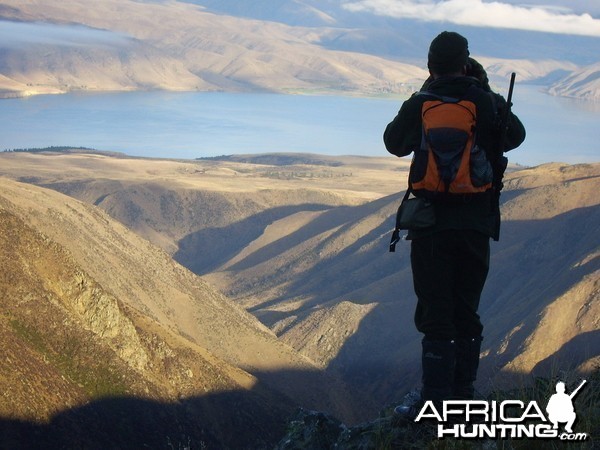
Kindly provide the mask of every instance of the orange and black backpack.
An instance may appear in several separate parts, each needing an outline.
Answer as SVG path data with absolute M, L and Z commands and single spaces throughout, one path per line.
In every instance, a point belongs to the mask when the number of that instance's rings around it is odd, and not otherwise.
M 482 94 L 477 87 L 471 86 L 462 98 L 445 97 L 426 91 L 417 93 L 427 97 L 421 107 L 422 135 L 420 147 L 415 150 L 409 173 L 409 185 L 396 215 L 396 224 L 390 244 L 390 251 L 394 252 L 396 244 L 400 239 L 400 230 L 416 230 L 430 228 L 436 223 L 433 202 L 459 199 L 492 191 L 492 207 L 495 213 L 495 223 L 492 237 L 495 241 L 499 240 L 500 224 L 500 192 L 503 186 L 502 180 L 508 161 L 503 154 L 512 101 L 515 73 L 512 72 L 507 100 L 501 107 L 494 95 L 489 96 L 495 114 L 493 127 L 497 134 L 497 143 L 494 148 L 484 149 L 479 145 L 477 137 L 477 123 L 478 115 L 476 98 Z M 409 198 L 412 192 L 415 198 Z
M 470 87 L 463 98 L 444 97 L 427 91 L 417 93 L 427 97 L 421 107 L 422 135 L 420 147 L 415 150 L 409 173 L 409 186 L 399 207 L 396 216 L 396 224 L 390 244 L 390 252 L 394 252 L 396 244 L 400 239 L 400 230 L 415 230 L 429 228 L 435 224 L 433 201 L 452 201 L 494 190 L 494 169 L 485 149 L 478 145 L 477 136 L 477 110 L 475 98 L 480 91 L 474 87 Z M 412 192 L 415 198 L 409 198 Z
M 417 197 L 440 200 L 457 198 L 485 192 L 492 189 L 494 176 L 492 165 L 485 150 L 477 144 L 477 110 L 475 98 L 479 90 L 471 87 L 462 98 L 440 96 L 426 91 L 418 93 L 428 98 L 423 102 L 421 111 L 422 127 L 422 141 L 419 149 L 415 150 L 409 174 L 409 190 Z

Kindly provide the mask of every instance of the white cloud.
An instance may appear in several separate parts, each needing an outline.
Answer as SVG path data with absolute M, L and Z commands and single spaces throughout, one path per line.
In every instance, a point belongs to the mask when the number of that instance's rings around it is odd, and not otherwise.
M 595 19 L 589 14 L 574 14 L 570 11 L 542 5 L 534 6 L 513 5 L 497 1 L 487 2 L 480 0 L 447 0 L 443 1 L 425 0 L 357 0 L 345 2 L 344 8 L 350 11 L 359 12 L 367 12 L 399 18 L 416 19 L 426 21 L 440 21 L 463 25 L 486 27 L 507 28 L 549 32 L 554 33 L 583 35 L 600 37 L 600 19 Z
M 128 44 L 128 38 L 126 35 L 110 31 L 90 28 L 82 25 L 55 24 L 51 23 L 35 22 L 16 22 L 0 20 L 0 48 L 12 48 L 27 45 L 33 45 L 44 44 L 62 46 L 79 46 L 94 45 L 121 46 Z

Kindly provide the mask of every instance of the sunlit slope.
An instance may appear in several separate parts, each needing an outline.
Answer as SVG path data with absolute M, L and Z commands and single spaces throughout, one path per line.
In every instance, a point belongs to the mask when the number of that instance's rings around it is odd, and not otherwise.
M 401 244 L 395 254 L 387 254 L 392 218 L 401 196 L 396 195 L 362 205 L 296 214 L 271 223 L 262 235 L 208 278 L 230 295 L 239 300 L 288 342 L 328 368 L 379 392 L 382 399 L 409 380 L 418 378 L 419 338 L 412 323 L 414 304 L 409 264 L 409 243 Z M 491 272 L 482 300 L 481 313 L 486 324 L 482 381 L 495 376 L 498 370 L 524 373 L 574 367 L 589 368 L 600 353 L 598 326 L 600 318 L 598 289 L 600 205 L 597 193 L 600 186 L 600 168 L 599 164 L 570 166 L 552 164 L 509 174 L 502 198 L 504 222 L 501 242 L 492 244 Z
M 100 282 L 80 265 L 74 254 L 47 234 L 33 228 L 27 215 L 11 201 L 13 194 L 23 197 L 32 192 L 42 200 L 53 200 L 34 190 L 2 180 L 0 202 L 0 235 L 2 270 L 0 274 L 0 331 L 3 353 L 0 363 L 0 388 L 4 395 L 0 407 L 0 446 L 8 448 L 69 447 L 92 444 L 114 448 L 122 446 L 161 445 L 170 437 L 178 443 L 181 431 L 194 442 L 204 441 L 208 445 L 235 445 L 253 440 L 275 438 L 272 430 L 281 427 L 279 420 L 293 409 L 293 402 L 287 397 L 261 385 L 256 377 L 226 362 L 182 335 L 173 327 L 165 326 L 128 304 L 129 296 L 114 295 L 114 283 Z M 37 218 L 60 213 L 46 202 Z M 70 205 L 71 213 L 87 213 L 69 199 L 61 205 Z M 114 276 L 121 271 L 124 277 L 133 270 L 112 268 L 109 273 Z M 91 241 L 87 248 L 91 254 L 98 249 Z M 236 428 L 240 434 L 230 435 L 229 428 Z M 253 421 L 247 421 L 248 411 L 256 417 Z M 63 225 L 69 221 L 68 212 L 62 219 Z
M 4 44 L 2 74 L 7 78 L 0 78 L 0 87 L 5 89 L 4 96 L 43 93 L 51 89 L 57 92 L 77 90 L 125 90 L 170 89 L 176 90 L 279 91 L 335 90 L 377 93 L 404 88 L 405 83 L 420 84 L 428 75 L 422 68 L 365 54 L 328 50 L 318 45 L 319 36 L 307 29 L 299 29 L 286 25 L 209 13 L 197 6 L 178 2 L 141 2 L 129 0 L 104 0 L 90 5 L 86 0 L 69 0 L 51 4 L 38 0 L 2 0 L 2 18 L 35 25 L 30 30 L 21 25 Z M 60 39 L 52 38 L 57 31 L 43 27 L 39 23 L 52 24 L 58 29 Z M 34 35 L 23 40 L 19 33 Z
M 529 373 L 550 373 L 576 367 L 589 370 L 598 364 L 600 356 L 600 335 L 598 329 L 600 322 L 600 196 L 600 164 L 585 164 L 570 166 L 550 164 L 514 173 L 508 178 L 503 209 L 505 223 L 501 241 L 495 250 L 483 313 L 488 322 L 487 336 L 493 345 L 486 361 L 489 367 L 503 367 L 506 372 Z
M 600 99 L 600 63 L 596 63 L 584 67 L 571 73 L 553 85 L 549 90 L 550 94 L 576 98 L 582 98 L 597 101 Z
M 97 153 L 79 154 L 6 152 L 0 154 L 0 175 L 48 187 L 97 206 L 138 234 L 157 244 L 170 254 L 179 253 L 177 259 L 199 272 L 208 270 L 227 253 L 240 251 L 272 222 L 300 211 L 320 211 L 336 206 L 360 204 L 398 190 L 403 181 L 399 181 L 397 174 L 408 169 L 409 161 L 390 157 L 373 158 L 357 157 L 337 157 L 297 154 L 257 155 L 231 157 L 224 161 L 212 160 L 186 161 L 143 159 Z M 232 231 L 217 241 L 210 237 L 211 232 L 217 233 L 229 226 Z
M 227 392 L 248 393 L 238 402 L 245 418 L 250 410 L 258 413 L 257 426 L 262 422 L 261 407 L 276 411 L 290 411 L 294 405 L 317 407 L 354 417 L 351 401 L 336 381 L 318 372 L 315 365 L 278 340 L 266 327 L 193 274 L 177 264 L 165 253 L 112 219 L 93 205 L 86 205 L 56 192 L 0 178 L 3 252 L 1 328 L 9 357 L 1 363 L 3 391 L 17 394 L 0 411 L 2 418 L 44 420 L 68 408 L 79 407 L 96 398 L 121 395 L 166 402 Z M 228 414 L 233 405 L 213 400 L 215 410 L 208 422 L 217 440 L 227 424 L 218 425 L 218 418 Z M 253 427 L 252 420 L 243 426 Z
M 405 185 L 408 161 L 388 158 L 364 158 L 359 161 L 333 157 L 327 161 L 304 161 L 303 172 L 287 159 L 252 159 L 186 163 L 148 160 L 136 166 L 113 158 L 84 156 L 5 155 L 5 173 L 58 189 L 98 205 L 128 224 L 128 212 L 142 210 L 147 231 L 136 220 L 127 225 L 158 243 L 254 315 L 285 342 L 331 373 L 341 376 L 381 404 L 399 396 L 419 381 L 420 336 L 412 323 L 415 303 L 409 261 L 409 243 L 400 243 L 394 255 L 387 251 L 394 215 Z M 546 372 L 556 368 L 589 368 L 598 357 L 598 280 L 600 164 L 573 165 L 551 164 L 508 173 L 502 198 L 503 222 L 501 241 L 492 245 L 491 272 L 479 308 L 486 326 L 480 388 L 485 389 L 510 373 Z M 82 169 L 82 160 L 99 171 L 96 180 Z M 71 169 L 67 176 L 53 169 L 52 160 Z M 326 166 L 328 177 L 309 177 L 301 174 L 322 172 Z M 149 206 L 164 203 L 168 215 Z M 107 188 L 112 182 L 114 187 L 110 203 Z M 196 203 L 181 200 L 188 198 L 204 199 Z M 152 173 L 152 190 L 145 184 Z M 123 167 L 139 167 L 128 173 Z

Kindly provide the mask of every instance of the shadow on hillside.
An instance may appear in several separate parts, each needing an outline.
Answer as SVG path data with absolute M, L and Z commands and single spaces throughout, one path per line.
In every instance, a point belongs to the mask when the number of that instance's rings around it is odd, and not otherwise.
M 600 246 L 600 207 L 587 207 L 573 210 L 548 219 L 532 221 L 508 221 L 503 224 L 501 242 L 492 244 L 492 257 L 490 273 L 484 291 L 480 308 L 480 314 L 484 323 L 484 347 L 492 351 L 482 360 L 483 374 L 489 378 L 523 351 L 526 341 L 539 325 L 543 312 L 551 303 L 560 298 L 600 268 L 600 258 L 591 256 Z M 557 351 L 543 364 L 538 364 L 540 370 L 580 364 L 592 355 L 581 346 L 571 345 L 568 351 Z M 596 343 L 596 355 L 600 350 L 600 345 Z M 551 375 L 537 371 L 540 375 Z M 504 350 L 498 351 L 502 345 Z
M 600 246 L 600 207 L 587 207 L 573 210 L 545 220 L 529 221 L 506 221 L 503 226 L 501 242 L 491 244 L 492 256 L 490 275 L 481 299 L 480 314 L 485 327 L 483 350 L 488 350 L 488 356 L 482 358 L 478 388 L 486 393 L 491 386 L 485 384 L 497 376 L 503 367 L 522 352 L 528 339 L 540 323 L 541 314 L 547 307 L 600 269 L 600 258 L 591 256 Z M 412 281 L 409 262 L 410 244 L 402 242 L 393 258 L 403 260 L 394 265 L 385 254 L 387 241 L 386 235 L 379 244 L 367 252 L 355 253 L 351 245 L 339 255 L 354 259 L 353 263 L 321 262 L 303 278 L 297 280 L 289 290 L 333 285 L 332 296 L 353 301 L 377 301 L 377 306 L 363 318 L 358 329 L 346 342 L 328 368 L 356 387 L 373 393 L 380 402 L 392 401 L 399 398 L 403 392 L 420 385 L 420 334 L 415 331 L 413 316 L 416 300 L 412 292 Z M 555 351 L 552 355 L 537 364 L 531 374 L 539 376 L 550 376 L 558 370 L 571 370 L 593 357 L 600 355 L 600 330 L 580 334 Z M 390 291 L 396 294 L 396 300 L 382 297 L 378 302 L 375 278 L 360 271 L 380 273 L 380 282 L 388 283 Z M 334 278 L 341 273 L 347 275 L 345 284 L 337 283 Z M 357 289 L 356 285 L 370 279 L 369 289 Z M 390 267 L 397 271 L 395 276 L 389 276 Z M 331 294 L 328 289 L 321 297 Z M 381 230 L 375 230 L 373 235 L 377 236 Z
M 315 204 L 308 204 L 271 209 L 226 227 L 205 229 L 189 235 L 179 242 L 180 250 L 173 256 L 178 262 L 199 275 L 209 273 L 236 256 L 252 242 L 263 234 L 267 226 L 276 221 L 300 212 L 322 212 L 305 225 L 256 250 L 229 266 L 227 270 L 233 272 L 246 270 L 279 257 L 313 239 L 323 239 L 306 251 L 316 263 L 311 266 L 297 278 L 286 283 L 285 297 L 303 296 L 307 297 L 317 293 L 326 294 L 326 299 L 320 294 L 318 302 L 323 303 L 349 291 L 368 284 L 374 272 L 378 277 L 395 275 L 398 265 L 389 263 L 391 256 L 387 256 L 387 247 L 393 226 L 392 209 L 397 208 L 401 198 L 401 193 L 356 206 L 334 206 Z M 321 257 L 320 253 L 332 242 L 354 229 L 361 218 L 367 218 L 376 214 L 383 214 L 386 220 L 377 227 L 360 236 L 355 242 L 344 248 L 332 258 Z M 250 309 L 254 312 L 280 302 L 280 297 Z M 327 289 L 323 290 L 323 279 L 327 279 Z M 370 272 L 368 268 L 377 265 L 377 270 Z M 264 274 L 270 278 L 276 274 Z M 310 303 L 303 305 L 308 308 Z
M 279 332 L 284 332 L 319 308 L 332 307 L 343 301 L 359 304 L 375 304 L 374 308 L 362 318 L 355 332 L 346 338 L 344 344 L 327 366 L 327 371 L 339 376 L 358 392 L 367 393 L 379 406 L 399 400 L 409 388 L 419 386 L 420 370 L 420 335 L 414 328 L 413 319 L 415 300 L 409 263 L 410 243 L 401 243 L 395 254 L 388 253 L 389 236 L 393 223 L 393 215 L 401 197 L 401 193 L 354 207 L 322 207 L 323 212 L 306 225 L 247 255 L 228 268 L 234 273 L 282 256 L 284 252 L 326 232 L 328 236 L 311 249 L 316 263 L 287 281 L 285 297 L 274 298 L 250 310 L 266 324 L 271 325 L 285 317 L 282 313 L 268 310 L 279 302 L 296 296 L 311 299 L 287 314 L 295 316 L 295 321 Z M 500 243 L 491 243 L 492 255 L 490 275 L 482 296 L 480 311 L 485 328 L 483 349 L 489 355 L 482 359 L 480 389 L 485 391 L 491 387 L 483 385 L 496 376 L 504 366 L 522 352 L 527 339 L 539 324 L 541 314 L 546 307 L 600 267 L 600 258 L 581 260 L 592 254 L 599 244 L 600 207 L 587 207 L 572 210 L 547 219 L 523 221 L 504 221 Z M 220 264 L 225 262 L 261 234 L 274 218 L 283 218 L 285 214 L 307 210 L 305 204 L 288 210 L 269 211 L 229 227 L 198 233 L 189 239 L 188 255 L 202 259 L 203 247 L 193 248 L 204 240 L 224 241 L 238 230 L 244 230 L 252 239 L 236 235 L 233 246 L 218 250 Z M 593 352 L 598 333 L 577 337 L 535 368 L 545 374 L 551 368 L 581 363 L 593 355 L 579 344 L 586 342 Z M 375 214 L 388 214 L 389 218 L 340 248 L 334 257 L 320 257 L 319 251 L 356 227 L 359 222 Z M 217 263 L 203 262 L 204 269 L 219 267 Z M 313 211 L 319 211 L 320 205 L 315 205 Z
M 345 206 L 330 208 L 303 227 L 282 237 L 248 256 L 243 260 L 232 266 L 230 270 L 243 270 L 270 260 L 289 249 L 318 236 L 329 230 L 335 230 L 333 235 L 326 239 L 331 240 L 345 233 L 356 224 L 357 219 L 374 214 L 390 203 L 390 196 L 358 206 Z M 343 252 L 351 251 L 353 247 L 360 246 L 361 243 L 372 242 L 377 234 L 373 231 L 367 235 L 361 236 L 358 242 Z M 386 231 L 390 224 L 386 223 L 382 226 Z M 321 246 L 317 246 L 314 251 L 319 252 Z M 394 194 L 393 199 L 399 196 Z M 345 257 L 343 253 L 339 257 Z
M 270 209 L 228 226 L 220 228 L 207 228 L 191 234 L 178 241 L 178 250 L 172 258 L 196 274 L 201 275 L 211 272 L 229 260 L 241 251 L 250 243 L 261 236 L 267 226 L 276 221 L 299 212 L 314 211 L 322 211 L 332 208 L 332 206 L 321 204 L 304 204 L 295 206 L 285 206 Z
M 58 414 L 46 425 L 0 418 L 0 448 L 232 448 L 237 449 L 270 448 L 284 435 L 287 420 L 298 405 L 312 409 L 312 405 L 300 405 L 260 384 L 250 391 L 234 391 L 182 399 L 176 403 L 164 403 L 136 398 L 115 398 L 99 400 Z M 327 370 L 341 376 L 359 394 L 370 394 L 380 406 L 397 401 L 408 388 L 417 386 L 420 373 L 420 338 L 412 322 L 414 303 L 406 243 L 393 254 L 387 253 L 392 217 L 327 260 L 321 260 L 291 283 L 290 293 L 305 292 L 315 293 L 322 306 L 346 299 L 355 303 L 376 303 L 375 307 L 361 320 L 357 330 L 348 337 Z M 504 222 L 501 242 L 492 244 L 491 272 L 483 296 L 480 311 L 485 327 L 484 348 L 495 354 L 505 338 L 514 330 L 501 356 L 482 359 L 483 372 L 496 373 L 522 350 L 523 345 L 539 323 L 541 311 L 579 282 L 600 268 L 600 258 L 587 258 L 598 246 L 600 207 L 577 209 L 546 220 Z M 362 218 L 397 206 L 399 194 L 358 207 L 334 208 L 311 204 L 312 211 L 326 210 L 311 223 L 250 255 L 236 264 L 238 270 L 273 258 L 294 245 L 318 235 L 325 229 L 335 230 L 331 239 L 340 236 Z M 204 260 L 201 265 L 206 269 L 219 266 L 261 234 L 270 222 L 309 208 L 305 205 L 268 211 L 227 228 L 202 232 L 190 237 L 186 257 L 193 258 L 204 240 L 215 248 L 237 231 L 248 233 L 233 240 L 231 246 L 218 251 L 219 261 Z M 547 376 L 564 365 L 575 366 L 598 353 L 599 330 L 576 336 L 537 365 L 534 373 Z M 273 372 L 266 374 L 255 374 L 260 381 L 283 377 L 301 382 L 316 374 L 300 372 Z
M 591 256 L 600 245 L 600 208 L 595 206 L 575 209 L 548 219 L 525 221 L 506 221 L 503 225 L 501 242 L 491 244 L 492 256 L 490 276 L 482 295 L 480 311 L 484 325 L 484 350 L 489 350 L 489 356 L 482 360 L 482 380 L 493 377 L 509 362 L 523 351 L 524 344 L 538 326 L 542 312 L 553 302 L 600 269 L 600 258 Z M 373 392 L 380 401 L 396 396 L 403 390 L 419 384 L 420 364 L 420 335 L 415 331 L 412 321 L 415 302 L 408 258 L 410 244 L 404 243 L 392 257 L 386 253 L 388 235 L 383 235 L 368 251 L 359 251 L 363 245 L 362 240 L 346 248 L 332 261 L 321 261 L 289 287 L 291 295 L 303 292 L 315 293 L 324 303 L 328 296 L 334 302 L 344 298 L 358 303 L 378 302 L 377 306 L 362 320 L 358 329 L 346 342 L 328 368 L 356 386 Z M 599 333 L 584 333 L 538 364 L 534 373 L 547 376 L 558 368 L 571 368 L 600 353 Z M 378 288 L 383 282 L 388 284 L 388 290 L 395 298 L 385 297 Z M 382 227 L 363 237 L 367 240 L 382 236 Z M 499 356 L 499 350 L 508 335 L 507 345 Z M 483 380 L 479 388 L 487 389 Z
M 277 257 L 291 248 L 327 232 L 328 234 L 311 252 L 316 262 L 296 278 L 286 283 L 285 298 L 311 297 L 315 299 L 302 304 L 305 311 L 312 306 L 321 305 L 340 296 L 357 290 L 370 284 L 375 277 L 380 278 L 396 274 L 399 268 L 387 253 L 387 249 L 393 223 L 391 216 L 376 227 L 361 235 L 350 244 L 344 247 L 332 257 L 320 257 L 321 252 L 337 240 L 343 240 L 348 233 L 359 233 L 354 229 L 361 218 L 376 214 L 389 205 L 398 201 L 399 195 L 394 195 L 359 206 L 337 208 L 326 211 L 306 226 L 262 248 L 231 267 L 231 271 L 243 270 Z M 250 309 L 251 313 L 275 305 L 284 298 L 276 298 Z M 379 297 L 365 295 L 359 302 L 364 304 L 379 301 Z
M 420 337 L 412 321 L 415 303 L 409 262 L 410 242 L 400 243 L 395 254 L 388 253 L 389 236 L 393 225 L 393 215 L 403 193 L 399 193 L 359 206 L 330 207 L 312 206 L 313 211 L 324 211 L 305 225 L 247 255 L 228 268 L 234 274 L 282 256 L 286 252 L 311 239 L 327 235 L 310 250 L 315 263 L 289 279 L 285 279 L 285 296 L 273 298 L 250 309 L 267 327 L 294 314 L 296 319 L 277 331 L 282 334 L 309 316 L 316 308 L 331 307 L 345 300 L 358 304 L 377 304 L 362 320 L 356 331 L 346 339 L 343 346 L 328 366 L 327 370 L 341 377 L 356 389 L 373 395 L 376 402 L 394 401 L 410 387 L 419 384 L 420 368 Z M 591 253 L 597 241 L 600 207 L 577 208 L 549 219 L 524 221 L 504 221 L 500 243 L 491 243 L 492 255 L 490 275 L 482 296 L 480 311 L 485 327 L 484 350 L 490 350 L 482 362 L 482 379 L 490 378 L 522 351 L 523 344 L 539 324 L 540 315 L 547 306 L 600 266 L 600 258 L 593 259 L 584 264 L 580 260 Z M 189 238 L 187 252 L 209 270 L 226 261 L 263 233 L 266 226 L 287 214 L 310 209 L 303 205 L 297 207 L 266 212 L 229 227 L 197 233 Z M 381 214 L 389 216 L 374 227 L 361 229 L 365 232 L 341 247 L 334 257 L 320 257 L 320 251 L 338 240 L 343 241 L 346 233 L 357 233 L 356 225 L 372 216 Z M 212 262 L 202 246 L 225 241 L 233 234 L 232 245 L 220 248 L 218 263 Z M 285 314 L 271 308 L 288 298 L 308 298 L 296 309 Z M 271 283 L 283 282 L 277 269 L 277 273 L 266 274 L 263 289 L 269 289 Z M 553 364 L 562 364 L 564 353 L 558 353 L 552 358 Z M 504 340 L 511 334 L 502 353 L 498 351 Z M 576 347 L 572 354 L 583 357 Z M 251 239 L 240 235 L 242 229 Z M 503 201 L 509 200 L 510 195 L 503 195 Z M 290 267 L 281 267 L 282 274 Z
M 0 417 L 0 448 L 5 449 L 144 449 L 271 449 L 285 434 L 287 423 L 299 406 L 310 409 L 310 405 L 296 405 L 288 397 L 266 390 L 262 385 L 250 390 L 236 390 L 182 399 L 172 403 L 132 397 L 104 398 L 56 414 L 49 423 L 36 423 Z M 301 372 L 293 374 L 300 378 L 305 375 Z
M 537 363 L 532 372 L 533 375 L 545 376 L 556 373 L 557 369 L 556 364 L 557 360 L 561 362 L 560 369 L 570 372 L 576 369 L 579 364 L 584 360 L 600 357 L 600 329 L 579 334 L 567 342 L 559 349 L 551 355 Z
M 233 273 L 251 268 L 277 258 L 289 250 L 322 235 L 327 236 L 309 251 L 316 262 L 297 277 L 286 282 L 285 298 L 310 297 L 296 310 L 285 313 L 268 309 L 285 299 L 279 296 L 248 309 L 269 327 L 289 314 L 296 316 L 296 321 L 278 330 L 280 335 L 315 311 L 313 307 L 332 306 L 345 299 L 356 304 L 377 304 L 374 309 L 363 318 L 356 333 L 347 338 L 342 348 L 328 366 L 327 371 L 344 379 L 356 392 L 367 393 L 375 402 L 368 407 L 373 415 L 387 402 L 394 402 L 402 398 L 407 386 L 416 384 L 420 376 L 419 360 L 420 338 L 412 323 L 414 300 L 408 255 L 408 242 L 395 255 L 387 252 L 394 220 L 393 213 L 400 201 L 402 192 L 363 205 L 328 208 L 303 227 L 291 232 L 247 255 L 228 268 Z M 344 239 L 345 234 L 363 231 L 356 222 L 380 214 L 384 219 L 335 253 L 335 257 L 321 257 L 320 252 L 333 242 Z M 252 235 L 257 237 L 264 232 L 266 214 L 258 220 L 246 220 L 241 227 L 254 229 Z M 221 239 L 212 234 L 213 239 L 221 240 L 241 224 L 210 231 L 221 235 Z M 195 256 L 202 258 L 202 251 L 198 250 Z M 379 288 L 373 289 L 374 281 L 379 283 Z

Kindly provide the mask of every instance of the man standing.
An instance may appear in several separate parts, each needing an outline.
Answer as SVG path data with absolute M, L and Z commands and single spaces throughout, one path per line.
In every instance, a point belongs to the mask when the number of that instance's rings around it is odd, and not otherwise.
M 436 223 L 424 228 L 409 230 L 407 239 L 411 240 L 411 262 L 414 288 L 418 300 L 415 315 L 416 328 L 424 335 L 422 342 L 422 386 L 418 403 L 398 406 L 396 413 L 410 419 L 415 417 L 422 402 L 429 400 L 440 402 L 447 399 L 472 399 L 474 394 L 473 384 L 477 374 L 483 327 L 477 312 L 481 294 L 488 274 L 490 250 L 489 237 L 497 238 L 497 227 L 500 215 L 495 196 L 498 184 L 472 183 L 480 186 L 475 193 L 454 193 L 449 187 L 427 194 L 417 182 L 426 163 L 447 164 L 433 169 L 435 176 L 449 171 L 444 149 L 456 144 L 438 143 L 441 151 L 423 159 L 423 152 L 429 151 L 430 140 L 424 141 L 423 115 L 427 105 L 432 102 L 468 98 L 474 123 L 472 132 L 471 171 L 475 162 L 477 150 L 492 170 L 505 152 L 518 147 L 525 138 L 525 129 L 515 114 L 509 113 L 503 148 L 499 148 L 500 132 L 497 119 L 507 104 L 501 96 L 490 92 L 485 72 L 478 64 L 476 76 L 468 76 L 472 73 L 467 40 L 456 32 L 443 32 L 431 42 L 428 57 L 428 66 L 431 76 L 421 92 L 415 94 L 403 103 L 398 114 L 385 130 L 384 142 L 389 152 L 400 157 L 415 153 L 409 176 L 409 187 L 416 196 L 425 195 L 433 205 Z M 437 141 L 445 139 L 443 131 L 436 137 Z

